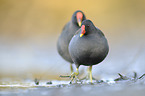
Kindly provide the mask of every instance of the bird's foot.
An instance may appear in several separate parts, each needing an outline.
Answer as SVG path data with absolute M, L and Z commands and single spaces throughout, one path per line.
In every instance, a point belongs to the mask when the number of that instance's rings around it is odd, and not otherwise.
M 89 84 L 93 84 L 98 81 L 96 78 L 92 77 L 92 81 L 87 75 L 86 77 L 80 78 L 79 81 L 85 83 Z
M 70 84 L 72 84 L 72 82 L 78 83 L 76 82 L 80 80 L 78 78 L 79 72 L 73 72 L 70 76 L 71 79 Z
M 77 84 L 79 72 L 77 67 L 76 72 L 74 72 L 69 76 L 64 76 L 60 75 L 61 78 L 71 78 L 71 79 L 70 83 L 71 85 L 74 80 Z
M 66 75 L 66 76 L 61 75 L 58 77 L 65 78 L 70 78 L 70 75 Z
M 76 72 L 74 72 L 70 75 L 66 75 L 66 76 L 61 75 L 58 77 L 65 78 L 71 78 L 75 77 L 80 73 Z
M 79 79 L 78 78 L 78 73 L 77 72 L 73 72 L 71 75 L 65 76 L 60 75 L 61 78 L 71 78 L 70 84 L 72 84 L 74 81 L 76 84 Z

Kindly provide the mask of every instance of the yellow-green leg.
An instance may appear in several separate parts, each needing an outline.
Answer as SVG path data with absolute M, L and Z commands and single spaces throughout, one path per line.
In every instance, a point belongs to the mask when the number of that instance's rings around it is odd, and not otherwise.
M 79 72 L 79 70 L 80 69 L 76 68 L 76 72 L 73 72 L 70 77 L 76 76 L 74 77 L 78 76 Z
M 88 80 L 90 77 L 90 65 L 87 69 L 87 74 L 86 79 Z
M 92 84 L 92 66 L 89 66 L 89 75 L 90 81 Z
M 76 68 L 76 72 L 73 72 L 70 77 L 71 78 L 72 78 L 70 82 L 71 84 L 73 80 L 74 81 L 75 78 L 76 83 L 78 78 L 77 77 L 79 74 L 79 70 L 80 69 Z
M 73 67 L 71 63 L 70 65 L 71 75 L 73 72 Z
M 64 76 L 60 75 L 60 77 L 64 78 L 62 77 L 66 78 L 65 77 L 73 78 L 72 81 L 75 77 L 76 80 L 79 73 L 79 69 L 77 68 L 76 68 L 76 72 L 72 72 L 71 75 L 67 76 Z

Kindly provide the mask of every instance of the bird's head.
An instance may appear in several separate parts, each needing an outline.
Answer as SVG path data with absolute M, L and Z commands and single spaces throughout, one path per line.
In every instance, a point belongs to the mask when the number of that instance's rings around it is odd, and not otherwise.
M 86 18 L 83 12 L 79 10 L 75 11 L 72 17 L 72 21 L 78 26 L 81 27 L 82 21 L 85 20 L 86 20 Z
M 80 36 L 81 37 L 86 34 L 90 33 L 93 29 L 96 29 L 94 25 L 91 20 L 84 20 L 82 23 L 81 27 L 81 31 Z

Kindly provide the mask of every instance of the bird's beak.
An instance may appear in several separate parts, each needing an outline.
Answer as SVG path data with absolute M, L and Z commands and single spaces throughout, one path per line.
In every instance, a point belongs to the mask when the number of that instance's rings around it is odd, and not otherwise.
M 85 25 L 82 25 L 81 30 L 80 38 L 81 37 L 85 34 L 86 31 L 85 30 Z
M 79 27 L 81 27 L 82 20 L 83 18 L 83 14 L 80 12 L 79 11 L 76 15 L 77 19 L 77 24 L 78 22 Z
M 85 34 L 80 34 L 80 38 L 81 37 Z
M 80 19 L 82 18 L 78 18 L 77 21 L 80 28 L 81 26 L 82 20 Z

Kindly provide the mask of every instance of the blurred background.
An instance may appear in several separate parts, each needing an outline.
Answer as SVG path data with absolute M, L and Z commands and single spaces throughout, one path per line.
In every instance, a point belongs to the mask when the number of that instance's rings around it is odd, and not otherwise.
M 116 77 L 118 73 L 131 74 L 135 71 L 139 74 L 145 73 L 145 42 L 144 44 L 145 36 L 145 0 L 70 0 L 72 1 L 66 0 L 0 0 L 0 78 L 20 78 L 24 79 L 27 78 L 56 79 L 60 79 L 58 75 L 66 75 L 70 74 L 69 63 L 62 59 L 57 52 L 56 45 L 57 39 L 61 32 L 63 27 L 71 18 L 73 12 L 79 9 L 83 11 L 88 19 L 92 20 L 95 25 L 103 31 L 108 41 L 110 49 L 109 53 L 106 59 L 98 65 L 93 66 L 93 76 L 99 78 L 107 78 Z M 82 73 L 86 71 L 86 67 L 82 66 L 81 65 L 80 70 Z

